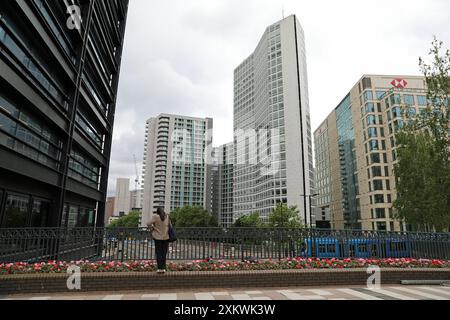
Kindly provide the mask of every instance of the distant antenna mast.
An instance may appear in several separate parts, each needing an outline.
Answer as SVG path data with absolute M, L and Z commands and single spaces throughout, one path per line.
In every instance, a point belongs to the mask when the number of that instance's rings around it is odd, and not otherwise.
M 282 18 L 284 19 L 285 18 L 285 14 L 284 5 L 282 7 Z

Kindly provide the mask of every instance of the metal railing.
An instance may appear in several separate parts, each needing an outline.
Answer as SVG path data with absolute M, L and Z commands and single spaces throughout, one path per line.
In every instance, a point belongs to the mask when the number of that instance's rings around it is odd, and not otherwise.
M 426 233 L 406 233 L 362 231 L 339 231 L 304 229 L 278 229 L 264 228 L 260 229 L 242 228 L 223 229 L 219 228 L 177 228 L 178 241 L 170 245 L 168 259 L 182 261 L 211 259 L 230 260 L 259 260 L 303 257 L 308 258 L 406 258 L 429 259 L 450 259 L 450 234 Z M 155 260 L 154 246 L 150 232 L 146 229 L 64 229 L 52 228 L 50 229 L 0 229 L 0 263 L 24 262 L 91 260 L 114 261 Z

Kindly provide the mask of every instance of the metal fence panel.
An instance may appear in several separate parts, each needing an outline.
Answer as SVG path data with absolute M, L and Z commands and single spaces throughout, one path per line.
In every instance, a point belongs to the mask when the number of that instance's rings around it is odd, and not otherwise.
M 177 230 L 178 241 L 170 245 L 168 260 L 184 261 L 212 259 L 217 260 L 258 260 L 295 258 L 299 257 L 308 258 L 399 258 L 450 259 L 450 234 L 393 232 L 320 230 L 309 229 L 233 228 L 229 229 L 213 228 L 182 228 Z M 150 232 L 146 229 L 113 229 L 103 228 L 73 229 L 46 228 L 42 229 L 0 229 L 0 263 L 26 262 L 90 260 L 114 261 L 155 260 L 155 249 Z

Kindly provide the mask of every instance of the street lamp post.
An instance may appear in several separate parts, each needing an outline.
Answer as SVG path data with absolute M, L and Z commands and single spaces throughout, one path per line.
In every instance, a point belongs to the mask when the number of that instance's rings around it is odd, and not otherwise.
M 312 228 L 312 198 L 319 196 L 319 194 L 314 194 L 312 195 L 300 195 L 303 197 L 308 197 L 309 199 L 309 205 L 310 211 L 309 216 L 310 214 L 310 220 L 309 227 Z M 305 217 L 304 215 L 305 221 L 305 226 L 307 223 L 307 215 L 305 211 Z

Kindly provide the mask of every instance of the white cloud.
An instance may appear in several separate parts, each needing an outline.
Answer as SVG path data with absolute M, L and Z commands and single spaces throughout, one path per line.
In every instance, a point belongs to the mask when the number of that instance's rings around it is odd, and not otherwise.
M 372 1 L 350 0 L 337 1 L 277 0 L 131 0 L 128 21 L 116 118 L 109 193 L 114 192 L 116 177 L 129 177 L 135 180 L 133 153 L 142 161 L 145 121 L 150 117 L 166 112 L 214 118 L 214 141 L 216 145 L 232 141 L 233 97 L 233 69 L 253 51 L 267 26 L 282 18 L 282 8 L 284 4 L 285 15 L 296 14 L 301 22 L 306 34 L 306 41 L 313 130 L 319 125 L 364 73 L 387 74 L 419 74 L 418 58 L 427 54 L 433 34 L 437 36 L 450 46 L 450 0 L 386 0 Z

